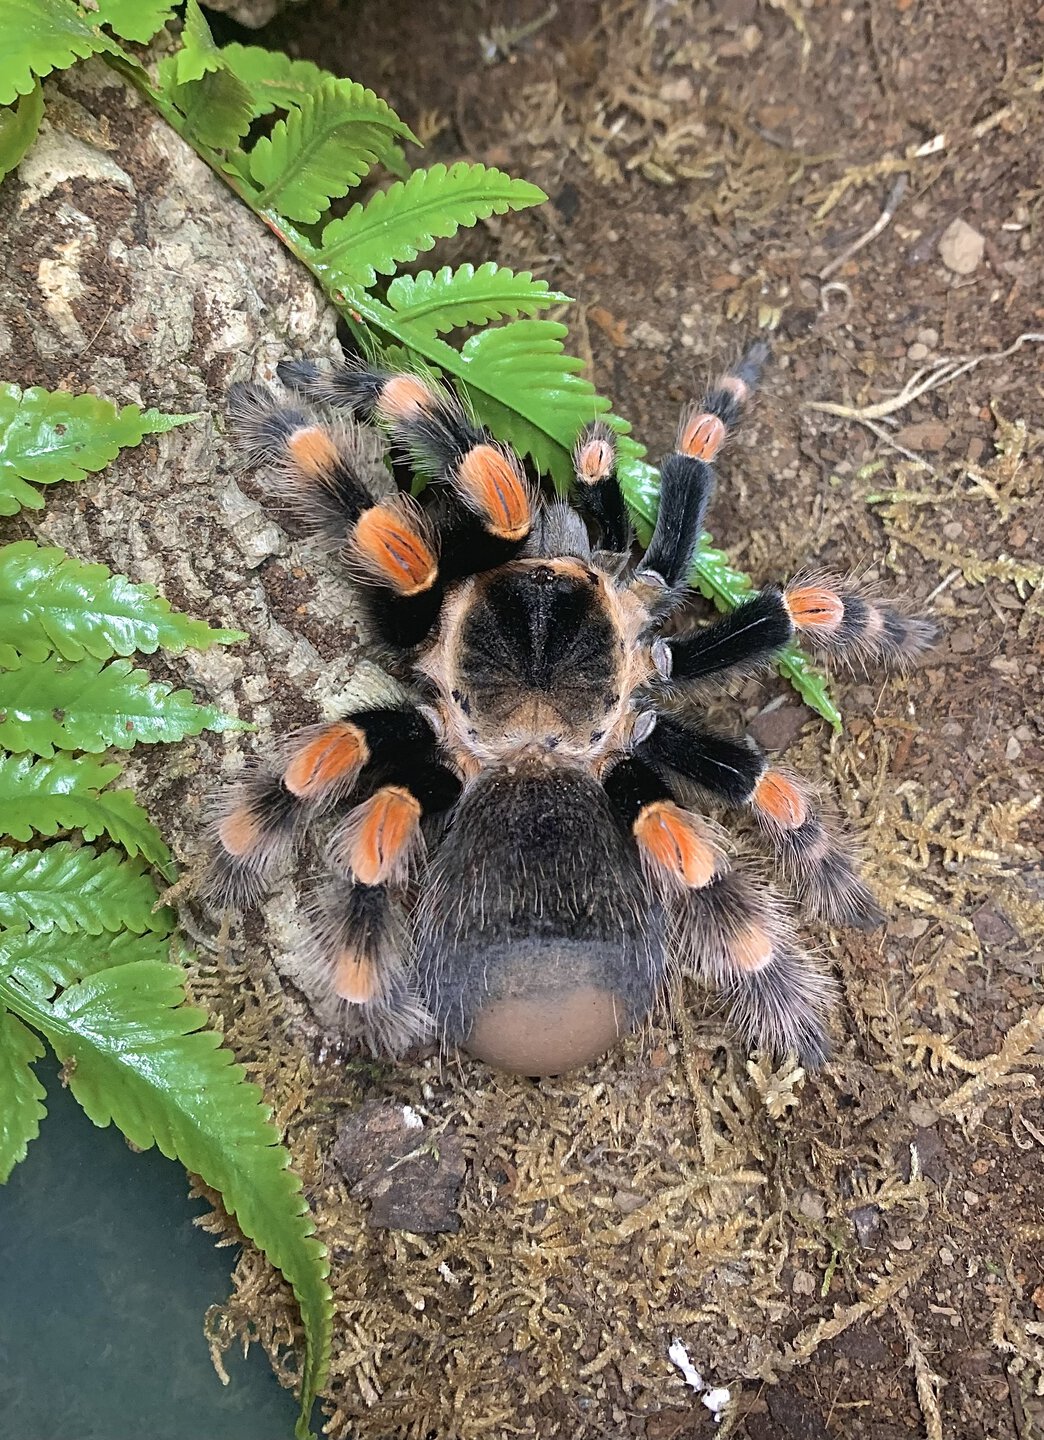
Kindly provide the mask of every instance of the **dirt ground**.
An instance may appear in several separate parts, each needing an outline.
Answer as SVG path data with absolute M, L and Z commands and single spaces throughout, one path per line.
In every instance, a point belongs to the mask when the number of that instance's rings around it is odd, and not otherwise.
M 333 1255 L 338 1303 L 330 1433 L 340 1437 L 637 1436 L 660 1440 L 730 1433 L 756 1440 L 1029 1439 L 1044 1433 L 1044 1116 L 1037 1073 L 1044 1055 L 1041 674 L 1044 365 L 1041 266 L 1044 12 L 1031 1 L 863 0 L 584 3 L 326 3 L 295 9 L 259 38 L 363 81 L 387 97 L 427 142 L 430 159 L 481 159 L 541 183 L 553 203 L 447 248 L 446 258 L 490 258 L 533 269 L 579 299 L 570 323 L 596 380 L 655 450 L 670 437 L 678 407 L 759 328 L 774 332 L 776 364 L 744 433 L 731 451 L 711 521 L 716 537 L 758 581 L 791 573 L 810 558 L 863 570 L 937 613 L 941 644 L 906 680 L 839 679 L 845 734 L 838 739 L 779 682 L 749 683 L 732 706 L 763 743 L 836 788 L 845 814 L 865 834 L 868 872 L 891 918 L 880 935 L 817 934 L 837 964 L 845 994 L 832 1063 L 812 1080 L 749 1065 L 693 993 L 649 1034 L 576 1077 L 542 1083 L 505 1081 L 470 1063 L 443 1068 L 430 1056 L 396 1068 L 317 1060 L 269 1067 Z M 457 1231 L 417 1236 L 383 1227 L 348 1193 L 329 1156 L 336 1129 L 361 1099 L 413 1105 L 433 1137 L 428 1178 L 463 1175 Z M 248 1255 L 224 1327 L 255 1323 L 280 1301 L 266 1270 Z M 709 1385 L 729 1387 L 733 1401 L 720 1426 L 667 1358 L 677 1336 Z M 272 1018 L 265 1001 L 233 1031 L 249 1053 Z M 893 221 L 856 251 L 904 175 Z M 1006 351 L 949 379 L 939 361 Z
M 430 160 L 479 159 L 542 183 L 553 202 L 442 247 L 432 261 L 498 258 L 572 293 L 573 345 L 655 454 L 672 435 L 678 408 L 757 332 L 772 331 L 776 362 L 747 425 L 727 456 L 711 520 L 716 539 L 760 584 L 816 560 L 864 572 L 939 616 L 941 643 L 906 679 L 838 678 L 845 730 L 838 738 L 780 682 L 750 683 L 722 710 L 824 785 L 866 843 L 866 872 L 891 919 L 882 933 L 810 935 L 835 962 L 844 991 L 832 1062 L 814 1079 L 748 1061 L 694 989 L 644 1034 L 578 1075 L 535 1084 L 423 1054 L 395 1067 L 330 1054 L 272 964 L 283 943 L 272 918 L 236 934 L 230 960 L 204 958 L 195 983 L 275 1102 L 332 1258 L 337 1310 L 327 1413 L 336 1440 L 743 1436 L 750 1440 L 1038 1440 L 1044 1433 L 1044 1048 L 1041 675 L 1044 512 L 1043 9 L 997 0 L 869 0 L 869 4 L 589 2 L 339 4 L 322 0 L 295 9 L 258 37 L 374 86 L 427 142 Z M 250 695 L 279 726 L 313 718 L 316 696 L 292 662 L 299 629 L 342 677 L 359 636 L 330 628 L 332 585 L 287 562 L 278 536 L 253 561 L 267 604 L 236 615 L 258 638 L 271 615 L 285 625 L 286 655 L 246 646 Z M 293 1306 L 267 1266 L 247 1250 L 231 1304 L 211 1317 L 215 1349 L 243 1331 L 265 1342 L 287 1379 Z M 273 264 L 250 308 L 284 335 L 306 302 Z M 676 1337 L 708 1384 L 731 1392 L 720 1424 L 667 1356 Z M 203 823 L 181 798 L 155 814 L 182 833 Z M 211 489 L 210 451 L 193 452 L 184 483 Z M 218 526 L 177 540 L 206 565 Z M 903 176 L 893 220 L 857 250 Z M 214 573 L 214 595 L 244 561 L 230 546 Z M 67 361 L 58 352 L 33 380 L 55 384 Z M 161 531 L 179 529 L 170 507 L 156 516 Z M 177 570 L 157 576 L 178 603 Z M 208 764 L 231 748 L 206 738 Z

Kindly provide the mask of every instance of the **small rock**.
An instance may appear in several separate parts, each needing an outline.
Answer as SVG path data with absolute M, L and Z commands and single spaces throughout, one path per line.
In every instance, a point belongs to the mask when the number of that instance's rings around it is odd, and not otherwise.
M 927 358 L 929 351 L 927 346 L 920 342 L 916 342 L 908 347 L 906 354 L 908 359 L 915 362 L 920 362 Z
M 768 708 L 757 715 L 747 728 L 751 736 L 765 749 L 777 752 L 785 751 L 797 738 L 811 713 L 805 705 L 784 703 L 772 708 Z
M 983 235 L 958 217 L 947 228 L 939 240 L 939 254 L 945 266 L 956 274 L 965 275 L 974 272 L 983 258 L 985 242 Z
M 1013 733 L 1008 740 L 1005 751 L 1005 758 L 1009 761 L 1017 760 L 1021 756 L 1022 748 L 1020 742 Z
M 367 1101 L 342 1124 L 334 1149 L 334 1159 L 355 1198 L 370 1200 L 367 1222 L 373 1227 L 402 1230 L 417 1234 L 455 1233 L 461 1224 L 456 1207 L 466 1168 L 460 1140 L 450 1132 L 433 1133 L 428 1145 L 413 1108 L 377 1101 Z
M 986 901 L 971 917 L 972 925 L 979 939 L 984 945 L 997 946 L 1005 944 L 1011 940 L 1015 933 L 1013 927 L 998 907 L 991 901 Z
M 826 1214 L 826 1207 L 824 1199 L 820 1193 L 810 1189 L 805 1189 L 799 1199 L 798 1206 L 799 1212 L 807 1218 L 817 1222 L 824 1221 Z
M 912 1123 L 919 1128 L 927 1128 L 936 1124 L 940 1118 L 938 1112 L 928 1104 L 918 1101 L 912 1101 L 909 1107 L 909 1117 Z
M 928 351 L 932 350 L 939 344 L 939 335 L 938 331 L 932 328 L 925 328 L 918 331 L 916 338 L 917 342 L 925 346 Z
M 816 1277 L 809 1272 L 800 1269 L 794 1274 L 792 1282 L 792 1289 L 795 1294 L 809 1297 L 815 1294 L 816 1286 Z
M 861 1248 L 870 1249 L 877 1245 L 881 1234 L 881 1212 L 878 1206 L 871 1204 L 856 1208 L 849 1213 L 858 1243 Z
M 951 432 L 949 427 L 940 421 L 929 420 L 911 424 L 901 428 L 896 437 L 898 443 L 910 449 L 932 453 L 942 450 L 950 439 Z

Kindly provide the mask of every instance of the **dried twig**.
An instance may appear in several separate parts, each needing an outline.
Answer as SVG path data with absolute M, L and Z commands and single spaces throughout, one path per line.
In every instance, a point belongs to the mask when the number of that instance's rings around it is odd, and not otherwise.
M 885 207 L 881 214 L 870 228 L 820 271 L 819 280 L 826 280 L 880 234 L 888 225 L 894 217 L 909 182 L 908 174 L 904 172 L 899 175 L 894 183 L 886 201 Z

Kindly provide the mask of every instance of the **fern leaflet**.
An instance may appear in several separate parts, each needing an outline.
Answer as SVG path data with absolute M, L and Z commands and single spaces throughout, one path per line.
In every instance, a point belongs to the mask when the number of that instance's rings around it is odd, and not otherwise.
M 171 942 L 168 937 L 152 933 L 141 935 L 126 930 L 112 934 L 90 935 L 83 931 L 64 933 L 56 928 L 49 932 L 0 930 L 0 979 L 12 979 L 19 985 L 42 1000 L 50 999 L 58 989 L 63 989 L 90 975 L 134 961 L 167 961 L 170 957 Z
M 105 765 L 87 757 L 60 756 L 52 760 L 33 761 L 29 756 L 0 755 L 0 833 L 18 841 L 30 841 L 34 833 L 50 836 L 60 831 L 80 830 L 88 842 L 106 834 L 133 856 L 141 854 L 164 873 L 171 882 L 176 878 L 171 866 L 170 852 L 130 790 L 106 790 L 123 769 L 117 764 Z
M 331 75 L 310 61 L 292 59 L 283 52 L 270 51 L 261 47 L 233 43 L 222 47 L 221 54 L 225 65 L 244 84 L 251 94 L 256 116 L 266 115 L 276 109 L 288 110 L 299 106 Z
M 105 565 L 80 562 L 56 548 L 44 548 L 31 541 L 19 541 L 0 549 L 0 667 L 17 666 L 19 655 L 35 662 L 56 651 L 70 661 L 89 655 L 102 660 L 135 652 L 154 653 L 159 647 L 178 654 L 188 647 L 206 650 L 212 645 L 231 643 L 244 638 L 241 632 L 210 628 L 203 622 L 176 613 L 151 585 L 134 583 L 122 576 L 113 576 Z
M 0 1185 L 7 1181 L 15 1165 L 25 1158 L 29 1143 L 39 1134 L 39 1122 L 47 1115 L 43 1103 L 45 1092 L 32 1068 L 33 1062 L 42 1057 L 44 1051 L 37 1038 L 21 1021 L 0 1003 Z
M 538 204 L 548 198 L 538 187 L 482 165 L 459 162 L 448 168 L 442 163 L 414 173 L 407 181 L 394 183 L 387 191 L 375 193 L 365 204 L 356 203 L 344 218 L 332 220 L 326 227 L 315 263 L 317 271 L 334 292 L 356 285 L 370 287 L 376 282 L 377 272 L 393 276 L 398 263 L 414 260 L 420 251 L 430 249 L 438 238 L 452 237 L 461 225 L 472 226 L 481 219 Z
M 84 11 L 64 0 L 5 0 L 0 12 L 0 105 L 12 104 L 20 95 L 27 95 L 34 89 L 35 77 L 43 78 L 53 71 L 68 68 L 77 60 L 110 48 L 111 42 L 90 21 Z
M 111 746 L 127 750 L 139 743 L 168 743 L 209 730 L 217 732 L 249 729 L 246 723 L 224 713 L 215 707 L 196 704 L 188 690 L 173 691 L 167 682 L 150 683 L 146 672 L 133 668 L 130 660 L 115 660 L 106 665 L 88 658 L 72 664 L 54 656 L 40 662 L 25 662 L 16 669 L 0 672 L 0 745 L 16 753 L 28 751 L 49 759 L 56 749 L 97 753 Z
M 517 273 L 492 261 L 477 268 L 467 262 L 454 270 L 447 265 L 437 272 L 423 271 L 414 276 L 400 275 L 389 285 L 386 298 L 407 333 L 418 336 L 440 334 L 458 327 L 485 325 L 494 320 L 522 315 L 531 316 L 550 306 L 569 302 L 570 296 L 550 290 L 547 282 L 534 279 L 530 272 Z
M 177 0 L 98 0 L 94 19 L 98 25 L 107 25 L 124 40 L 146 44 L 167 22 L 172 16 Z
M 121 407 L 91 394 L 74 395 L 35 387 L 22 391 L 15 385 L 5 382 L 0 383 L 0 515 L 11 515 L 22 506 L 40 510 L 44 498 L 23 482 L 46 485 L 61 481 L 78 481 L 108 465 L 123 447 L 138 445 L 146 434 L 163 433 L 199 417 L 195 415 L 165 415 L 153 409 L 143 413 L 134 403 Z
M 138 933 L 169 933 L 174 922 L 170 910 L 152 911 L 159 897 L 142 858 L 124 859 L 116 849 L 99 853 L 89 846 L 76 846 L 63 840 L 40 850 L 0 849 L 0 926 L 13 927 L 30 926 L 47 932 L 56 927 L 67 934 L 82 930 L 94 935 L 128 929 Z
M 409 132 L 386 103 L 362 86 L 330 77 L 273 126 L 270 136 L 260 138 L 249 156 L 249 174 L 260 189 L 254 200 L 259 209 L 270 208 L 293 220 L 317 222 L 328 208 L 331 199 L 346 195 L 379 159 L 384 142 L 393 134 L 409 136 Z
M 177 966 L 145 961 L 105 970 L 68 987 L 49 1004 L 9 982 L 0 982 L 0 999 L 46 1037 L 64 1064 L 73 1094 L 96 1126 L 114 1123 L 137 1148 L 157 1148 L 217 1189 L 242 1229 L 281 1271 L 295 1290 L 308 1338 L 299 1434 L 307 1433 L 306 1418 L 323 1379 L 332 1321 L 332 1296 L 326 1279 L 329 1267 L 296 1176 L 287 1168 L 289 1157 L 270 1121 L 271 1112 L 215 1031 L 206 1027 L 206 1013 L 185 1003 L 184 981 Z
M 20 98 L 15 106 L 0 110 L 0 180 L 16 168 L 35 139 L 44 113 L 44 107 L 41 84 L 37 82 L 29 92 Z

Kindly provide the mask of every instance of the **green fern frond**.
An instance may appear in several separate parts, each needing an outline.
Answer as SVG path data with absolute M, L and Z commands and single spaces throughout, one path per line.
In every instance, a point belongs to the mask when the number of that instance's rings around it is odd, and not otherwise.
M 165 415 L 154 409 L 142 412 L 136 404 L 122 406 L 90 394 L 76 395 L 34 387 L 23 391 L 16 385 L 4 381 L 0 385 L 0 515 L 14 515 L 21 505 L 33 509 L 43 508 L 43 497 L 23 482 L 47 485 L 62 481 L 78 481 L 108 465 L 122 448 L 138 445 L 147 434 L 164 433 L 194 419 L 199 415 Z
M 381 148 L 380 134 L 410 136 L 410 132 L 385 102 L 363 86 L 330 77 L 273 126 L 270 136 L 260 138 L 249 156 L 249 175 L 260 188 L 253 202 L 261 209 L 271 209 L 293 220 L 315 222 L 326 212 L 332 199 L 346 195 L 379 159 Z
M 462 377 L 480 420 L 532 459 L 541 471 L 551 474 L 561 489 L 567 488 L 572 478 L 571 449 L 583 426 L 609 411 L 609 403 L 581 373 L 584 362 L 565 353 L 563 342 L 568 333 L 565 326 L 549 320 L 523 320 L 475 334 L 461 347 Z M 493 395 L 505 398 L 491 405 Z
M 224 65 L 219 48 L 215 42 L 208 24 L 196 0 L 187 0 L 181 37 L 181 46 L 174 56 L 177 83 L 186 84 L 201 79 L 204 74 L 219 71 Z
M 45 1036 L 64 1065 L 72 1093 L 96 1126 L 114 1123 L 138 1149 L 157 1148 L 217 1189 L 242 1228 L 289 1281 L 299 1302 L 309 1344 L 302 1384 L 302 1416 L 298 1433 L 307 1433 L 306 1419 L 323 1378 L 332 1322 L 332 1297 L 327 1280 L 329 1265 L 303 1195 L 258 1087 L 251 1084 L 202 1011 L 187 1004 L 181 972 L 175 965 L 138 962 L 107 969 L 69 987 L 47 1004 L 9 982 L 0 983 L 0 999 Z
M 19 99 L 16 105 L 0 110 L 0 181 L 18 166 L 36 137 L 44 111 L 41 85 L 38 81 L 30 91 Z
M 129 790 L 108 791 L 107 787 L 123 772 L 118 764 L 102 764 L 88 757 L 59 756 L 54 759 L 34 761 L 28 756 L 0 755 L 0 834 L 18 841 L 29 841 L 36 834 L 52 836 L 60 831 L 80 830 L 88 842 L 106 834 L 133 856 L 141 854 L 173 881 L 171 855 L 160 835 Z
M 68 68 L 78 59 L 109 49 L 111 42 L 88 18 L 87 14 L 67 0 L 5 0 L 0 9 L 0 105 L 12 104 L 20 95 L 27 95 L 33 90 L 36 78 L 44 78 L 53 71 Z
M 94 935 L 128 929 L 140 935 L 150 931 L 167 935 L 173 926 L 173 916 L 167 908 L 153 913 L 158 895 L 143 858 L 125 859 L 117 849 L 100 852 L 62 840 L 41 850 L 0 848 L 0 926 L 13 928 L 28 926 L 47 932 L 56 927 L 67 934 L 82 930 Z
M 35 662 L 56 651 L 67 660 L 79 660 L 88 655 L 101 659 L 135 652 L 154 653 L 159 647 L 177 654 L 189 647 L 205 650 L 213 645 L 233 643 L 246 637 L 240 632 L 215 628 L 173 611 L 152 585 L 134 583 L 99 564 L 84 563 L 56 548 L 42 547 L 31 541 L 18 541 L 0 549 L 0 667 L 17 666 L 20 656 Z
M 39 1134 L 39 1124 L 46 1114 L 44 1105 L 45 1093 L 32 1068 L 33 1063 L 44 1055 L 44 1050 L 36 1036 L 0 1003 L 0 1185 L 7 1181 L 15 1165 L 25 1158 L 29 1143 Z
M 94 18 L 96 25 L 107 25 L 118 35 L 125 40 L 143 44 L 151 40 L 173 15 L 178 0 L 98 0 Z
M 64 933 L 56 928 L 47 933 L 37 930 L 0 930 L 0 980 L 10 979 L 39 999 L 49 1000 L 56 992 L 100 971 L 136 961 L 166 962 L 170 960 L 171 942 L 169 937 L 152 933 L 140 935 L 128 930 L 94 936 L 82 931 Z
M 386 298 L 407 333 L 417 336 L 440 334 L 459 327 L 485 325 L 492 321 L 521 315 L 534 316 L 542 309 L 569 302 L 570 297 L 550 290 L 547 282 L 534 279 L 530 272 L 517 273 L 494 262 L 487 262 L 477 268 L 468 262 L 454 270 L 447 265 L 437 272 L 423 271 L 414 276 L 400 275 L 389 285 Z
M 256 116 L 266 115 L 276 109 L 289 110 L 302 105 L 306 98 L 313 94 L 330 74 L 309 61 L 292 59 L 283 52 L 270 51 L 261 47 L 233 43 L 222 47 L 221 56 L 226 66 L 244 85 L 252 96 Z
M 26 661 L 16 668 L 0 672 L 0 746 L 17 753 L 29 752 L 49 759 L 57 750 L 81 750 L 96 754 L 109 747 L 128 749 L 139 743 L 169 743 L 210 730 L 218 733 L 251 728 L 244 722 L 211 706 L 197 704 L 187 689 L 173 691 L 167 682 L 150 682 L 146 672 L 132 667 L 130 660 L 116 660 L 106 664 L 88 658 L 72 663 L 55 656 L 39 662 Z
M 354 285 L 368 287 L 375 284 L 377 273 L 393 275 L 399 263 L 415 260 L 419 252 L 430 249 L 438 238 L 451 238 L 461 226 L 472 226 L 481 219 L 541 203 L 547 198 L 538 187 L 482 165 L 459 162 L 448 168 L 442 163 L 414 173 L 407 181 L 397 182 L 326 226 L 315 264 L 319 274 L 334 292 Z

